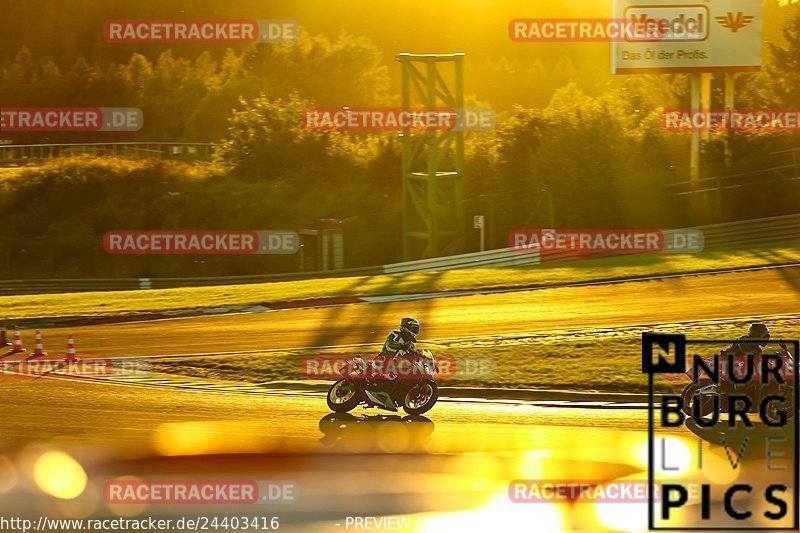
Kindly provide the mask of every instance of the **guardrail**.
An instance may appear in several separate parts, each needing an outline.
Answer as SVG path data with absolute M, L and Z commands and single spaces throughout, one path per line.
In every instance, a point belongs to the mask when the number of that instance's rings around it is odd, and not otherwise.
M 735 247 L 743 247 L 753 245 L 768 245 L 795 240 L 800 240 L 800 215 L 787 215 L 751 221 L 736 222 L 703 226 L 699 228 L 704 232 L 705 240 L 705 249 L 721 249 Z
M 520 253 L 507 248 L 488 251 L 413 261 L 382 266 L 383 273 L 387 274 L 450 270 L 466 268 L 493 268 L 530 265 L 539 263 L 539 253 Z
M 540 253 L 521 253 L 508 248 L 399 263 L 374 267 L 345 269 L 333 271 L 305 272 L 227 277 L 152 278 L 86 279 L 12 280 L 0 282 L 0 294 L 27 294 L 154 289 L 259 283 L 305 279 L 438 271 L 471 268 L 498 268 L 535 265 L 541 262 Z M 704 231 L 704 249 L 722 249 L 755 245 L 768 245 L 800 239 L 800 215 L 787 215 L 777 217 L 688 228 Z M 587 253 L 566 253 L 549 255 L 547 261 L 567 261 L 586 258 Z M 612 254 L 591 254 L 594 258 Z
M 74 279 L 16 280 L 0 281 L 0 295 L 39 294 L 74 292 L 93 292 L 139 290 L 213 286 L 236 284 L 247 284 L 331 277 L 338 277 L 382 274 L 381 267 L 367 269 L 349 269 L 334 271 L 255 275 L 251 276 L 167 278 L 116 278 Z
M 100 155 L 113 155 L 131 157 L 163 157 L 193 159 L 209 159 L 211 150 L 211 143 L 157 142 L 106 142 L 104 143 L 67 143 L 45 144 L 0 145 L 0 161 L 13 161 L 23 159 L 46 159 L 71 155 L 85 154 Z
M 326 278 L 449 270 L 463 268 L 518 266 L 538 263 L 538 254 L 521 254 L 508 249 L 501 249 L 462 255 L 413 261 L 382 266 L 324 271 L 238 276 L 193 277 L 183 278 L 125 278 L 18 280 L 0 281 L 0 295 L 108 291 L 155 289 L 213 286 L 233 284 L 247 284 L 320 278 Z

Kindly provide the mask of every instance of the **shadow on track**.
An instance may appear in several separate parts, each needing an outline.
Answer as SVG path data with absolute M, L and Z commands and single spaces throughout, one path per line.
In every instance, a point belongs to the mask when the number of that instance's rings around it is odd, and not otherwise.
M 391 453 L 404 453 L 424 451 L 424 445 L 435 429 L 435 424 L 425 416 L 373 415 L 363 414 L 359 416 L 346 413 L 330 413 L 319 420 L 319 428 L 323 435 L 319 443 L 328 448 L 340 448 L 346 451 L 371 451 Z

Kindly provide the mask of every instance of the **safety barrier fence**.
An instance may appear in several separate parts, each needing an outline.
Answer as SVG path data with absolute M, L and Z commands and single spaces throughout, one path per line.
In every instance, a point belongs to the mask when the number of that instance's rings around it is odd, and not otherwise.
M 612 255 L 608 253 L 590 254 L 583 252 L 566 252 L 541 256 L 537 251 L 524 253 L 508 248 L 399 263 L 373 267 L 344 269 L 334 271 L 304 272 L 259 275 L 169 278 L 69 279 L 16 280 L 0 281 L 0 294 L 28 294 L 173 288 L 258 283 L 304 279 L 441 271 L 458 269 L 520 267 L 555 261 L 568 261 L 590 257 L 600 257 Z M 740 249 L 748 247 L 773 245 L 779 243 L 800 240 L 800 214 L 688 228 L 702 231 L 704 235 L 704 249 Z
M 149 142 L 106 142 L 104 143 L 64 143 L 42 144 L 22 144 L 18 145 L 0 144 L 0 163 L 18 162 L 26 160 L 46 159 L 74 155 L 110 155 L 130 157 L 153 157 L 195 159 L 209 159 L 211 151 L 211 143 Z

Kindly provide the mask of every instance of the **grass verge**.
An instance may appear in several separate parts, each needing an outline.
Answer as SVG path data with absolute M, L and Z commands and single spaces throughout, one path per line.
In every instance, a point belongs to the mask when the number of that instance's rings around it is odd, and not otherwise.
M 491 375 L 485 375 L 486 364 L 471 366 L 482 370 L 479 377 L 462 376 L 439 381 L 442 386 L 521 388 L 640 393 L 647 392 L 647 378 L 641 371 L 641 328 L 621 328 L 602 332 L 555 336 L 541 336 L 503 341 L 492 340 L 427 347 L 439 356 L 452 356 L 456 362 L 490 358 L 493 366 Z M 350 357 L 357 355 L 372 357 L 373 352 L 362 350 L 301 351 L 231 357 L 199 358 L 187 360 L 164 360 L 154 363 L 153 371 L 205 379 L 259 383 L 274 381 L 311 379 L 327 379 L 303 373 L 305 357 L 315 355 Z M 681 330 L 690 339 L 731 339 L 746 333 L 748 323 L 740 321 L 692 325 Z M 800 339 L 800 327 L 795 319 L 770 321 L 773 338 Z M 659 378 L 658 392 L 678 392 L 690 382 L 688 378 L 678 375 L 670 379 Z M 698 353 L 709 356 L 725 346 L 719 344 Z M 701 350 L 698 345 L 690 345 L 690 349 Z

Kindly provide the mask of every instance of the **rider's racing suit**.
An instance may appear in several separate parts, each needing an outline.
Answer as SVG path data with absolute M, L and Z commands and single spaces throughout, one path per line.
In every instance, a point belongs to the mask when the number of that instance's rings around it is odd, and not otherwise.
M 401 350 L 406 352 L 415 350 L 413 342 L 404 340 L 399 330 L 392 330 L 387 337 L 385 342 L 379 355 L 394 357 Z
M 407 353 L 415 351 L 415 347 L 413 342 L 404 340 L 399 330 L 392 330 L 388 335 L 382 347 L 381 351 L 375 359 L 383 358 L 384 369 L 391 365 L 391 362 L 400 352 Z M 384 372 L 383 376 L 390 381 L 395 380 L 397 376 L 390 372 Z
M 727 353 L 731 353 L 736 356 L 745 356 L 748 354 L 752 354 L 756 357 L 760 357 L 762 355 L 763 351 L 762 347 L 756 342 L 745 342 L 759 339 L 751 339 L 746 335 L 740 337 L 729 347 L 724 351 Z

